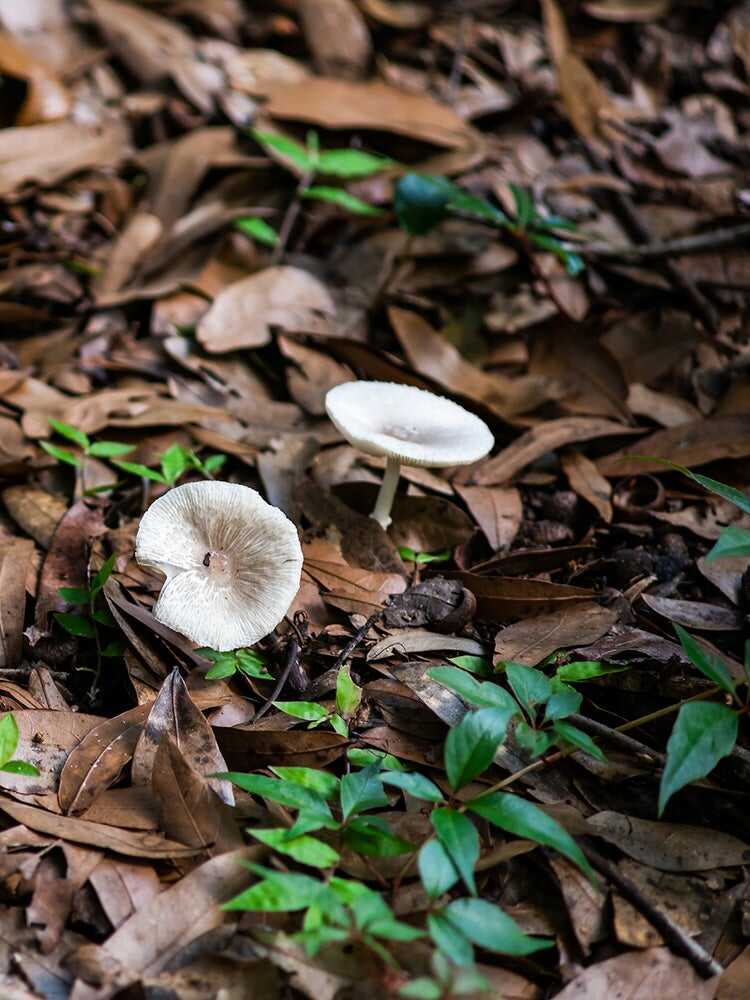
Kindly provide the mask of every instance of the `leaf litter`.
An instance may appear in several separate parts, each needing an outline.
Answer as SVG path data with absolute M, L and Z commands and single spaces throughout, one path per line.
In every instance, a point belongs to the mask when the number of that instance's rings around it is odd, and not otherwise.
M 138 996 L 399 997 L 741 997 L 750 993 L 748 890 L 750 503 L 746 182 L 750 56 L 747 4 L 626 0 L 450 5 L 384 0 L 302 0 L 292 3 L 107 1 L 0 3 L 2 249 L 6 267 L 0 285 L 0 852 L 3 997 L 85 1000 Z M 133 558 L 141 514 L 170 488 L 217 478 L 257 489 L 298 527 L 304 560 L 299 592 L 283 621 L 252 650 L 201 650 L 157 619 L 161 575 Z M 450 398 L 489 424 L 495 449 L 470 467 L 402 469 L 387 531 L 370 517 L 386 463 L 347 444 L 326 416 L 326 392 L 355 378 L 415 385 Z

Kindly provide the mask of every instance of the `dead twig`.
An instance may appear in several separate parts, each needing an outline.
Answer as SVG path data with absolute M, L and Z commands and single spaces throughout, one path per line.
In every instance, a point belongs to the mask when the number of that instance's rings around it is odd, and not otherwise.
M 369 630 L 380 618 L 383 612 L 381 609 L 371 615 L 352 637 L 337 659 L 331 671 L 337 672 L 349 659 L 356 648 L 366 635 Z
M 737 244 L 741 239 L 750 238 L 750 222 L 738 226 L 725 228 L 666 241 L 632 245 L 618 245 L 601 242 L 582 244 L 567 241 L 563 245 L 566 250 L 585 256 L 596 256 L 602 258 L 619 258 L 636 260 L 646 258 L 662 257 L 674 254 L 687 254 Z
M 708 979 L 722 974 L 724 969 L 704 948 L 688 935 L 664 913 L 645 897 L 637 886 L 627 878 L 612 864 L 595 850 L 584 843 L 580 843 L 583 852 L 593 867 L 617 887 L 619 892 L 661 935 L 667 945 L 671 950 L 687 959 L 699 975 Z
M 287 649 L 287 656 L 285 665 L 278 679 L 270 696 L 260 707 L 253 718 L 254 723 L 261 719 L 267 712 L 282 690 L 290 676 L 296 671 L 299 665 L 300 652 L 306 638 L 307 617 L 300 614 L 296 615 L 292 626 L 294 634 L 290 637 Z

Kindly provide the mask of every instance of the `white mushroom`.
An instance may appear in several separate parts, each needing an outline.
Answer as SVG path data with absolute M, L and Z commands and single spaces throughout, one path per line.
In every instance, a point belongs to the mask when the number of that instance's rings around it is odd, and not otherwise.
M 326 410 L 334 425 L 352 445 L 367 454 L 387 457 L 386 469 L 376 503 L 371 516 L 386 529 L 391 522 L 390 514 L 397 487 L 401 465 L 444 467 L 470 464 L 484 457 L 492 448 L 494 441 L 492 433 L 482 420 L 451 400 L 412 386 L 394 383 L 370 381 L 355 381 L 335 386 L 326 395 Z
M 141 565 L 161 571 L 167 577 L 153 611 L 157 619 L 202 646 L 221 651 L 252 645 L 271 632 L 285 615 L 299 588 L 303 556 L 295 526 L 281 511 L 265 502 L 258 492 L 245 486 L 226 482 L 204 481 L 177 486 L 156 500 L 143 515 L 136 538 L 136 558 Z

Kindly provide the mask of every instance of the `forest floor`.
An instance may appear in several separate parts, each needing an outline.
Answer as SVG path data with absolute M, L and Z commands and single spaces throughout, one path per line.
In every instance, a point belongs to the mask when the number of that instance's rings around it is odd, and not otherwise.
M 750 735 L 748 713 L 750 590 L 750 252 L 750 2 L 664 0 L 141 0 L 0 0 L 0 252 L 0 913 L 1 1000 L 416 998 L 742 1000 L 750 995 Z M 298 527 L 304 561 L 299 590 L 280 625 L 250 649 L 220 653 L 171 630 L 152 613 L 164 578 L 133 555 L 143 512 L 170 489 L 215 478 L 254 488 Z M 449 397 L 489 425 L 496 445 L 483 460 L 453 468 L 404 466 L 387 531 L 370 516 L 385 462 L 352 446 L 325 415 L 328 390 L 355 379 L 403 383 Z M 201 610 L 185 600 L 186 631 Z

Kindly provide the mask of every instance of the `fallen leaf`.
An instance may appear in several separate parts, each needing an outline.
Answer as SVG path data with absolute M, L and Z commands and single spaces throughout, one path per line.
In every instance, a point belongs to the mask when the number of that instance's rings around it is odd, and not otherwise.
M 252 723 L 247 726 L 216 727 L 215 736 L 231 770 L 249 771 L 264 767 L 280 765 L 290 766 L 325 767 L 345 754 L 349 741 L 335 732 L 312 730 L 254 729 Z
M 589 601 L 596 596 L 593 590 L 541 580 L 521 579 L 509 577 L 484 577 L 468 572 L 453 573 L 477 598 L 477 617 L 481 620 L 496 622 L 508 622 L 531 614 L 548 611 L 563 604 L 578 604 Z
M 324 335 L 328 332 L 330 317 L 335 313 L 335 305 L 326 287 L 310 273 L 299 268 L 282 266 L 268 268 L 232 284 L 218 294 L 208 311 L 199 322 L 197 332 L 198 341 L 211 353 L 219 353 L 241 348 L 256 348 L 270 343 L 273 330 L 278 329 L 291 333 L 304 333 Z
M 630 456 L 634 453 L 656 459 L 666 459 L 690 468 L 726 458 L 743 458 L 750 454 L 750 419 L 745 415 L 708 418 L 657 431 L 638 442 L 637 449 L 630 447 L 609 455 L 597 462 L 597 467 L 602 474 L 609 477 L 635 475 L 644 472 L 652 472 L 660 467 L 652 462 L 646 463 Z
M 672 872 L 707 871 L 718 868 L 744 865 L 750 858 L 750 847 L 735 837 L 716 829 L 712 830 L 711 837 L 707 838 L 702 827 L 644 820 L 612 811 L 604 811 L 587 818 L 587 825 L 591 833 L 615 845 L 631 858 L 661 871 Z
M 134 785 L 147 785 L 151 783 L 153 766 L 161 743 L 167 737 L 173 739 L 186 762 L 207 778 L 209 785 L 223 801 L 234 806 L 234 796 L 229 781 L 207 777 L 212 774 L 226 771 L 227 767 L 216 742 L 212 729 L 190 695 L 177 667 L 171 674 L 166 678 L 156 699 L 151 706 L 133 753 L 131 774 Z
M 449 636 L 438 633 L 433 633 L 420 629 L 403 629 L 375 643 L 369 650 L 367 656 L 368 661 L 375 661 L 397 655 L 401 656 L 413 652 L 450 651 L 480 656 L 486 655 L 486 646 L 476 640 L 458 636 Z
M 567 417 L 543 422 L 522 435 L 492 458 L 475 467 L 472 480 L 480 485 L 500 485 L 505 483 L 521 470 L 544 455 L 566 445 L 608 436 L 638 433 L 617 423 L 600 418 L 576 417 Z
M 16 120 L 18 126 L 28 126 L 66 118 L 71 108 L 71 96 L 49 66 L 38 59 L 9 33 L 2 31 L 0 35 L 0 72 L 5 77 L 23 80 L 27 88 L 27 93 Z
M 461 544 L 469 539 L 475 530 L 470 520 L 461 509 L 446 499 L 434 497 L 420 497 L 408 495 L 397 495 L 392 510 L 392 521 L 388 532 L 395 545 L 408 547 L 417 552 L 437 552 Z
M 495 487 L 468 486 L 456 484 L 456 491 L 466 504 L 494 551 L 509 547 L 515 538 L 520 528 L 523 516 L 523 506 L 520 492 L 514 487 L 503 488 Z
M 312 415 L 321 416 L 325 414 L 325 397 L 328 390 L 341 383 L 354 380 L 354 376 L 350 369 L 320 352 L 303 345 L 288 337 L 279 336 L 276 341 L 282 353 L 294 363 L 294 367 L 290 366 L 287 370 L 287 382 L 290 393 L 296 402 Z
M 679 600 L 652 595 L 645 593 L 640 597 L 651 610 L 673 622 L 690 629 L 717 631 L 734 631 L 742 628 L 742 620 L 736 609 L 694 601 Z
M 0 787 L 9 791 L 30 795 L 41 795 L 57 791 L 60 775 L 69 754 L 84 737 L 104 721 L 98 716 L 69 711 L 51 711 L 32 709 L 28 710 L 18 710 L 13 713 L 19 732 L 19 739 L 16 751 L 17 757 L 37 767 L 39 775 L 33 778 L 20 776 L 0 771 Z
M 35 551 L 34 542 L 27 539 L 16 539 L 7 543 L 0 542 L 0 668 L 11 668 L 17 665 L 22 656 L 24 620 L 26 604 L 26 579 Z
M 495 664 L 510 661 L 534 667 L 555 651 L 573 646 L 583 647 L 602 638 L 617 621 L 619 613 L 613 608 L 606 608 L 594 603 L 570 604 L 544 614 L 522 620 L 499 631 L 495 641 Z
M 595 508 L 606 523 L 611 523 L 613 515 L 611 500 L 612 488 L 608 481 L 602 476 L 593 462 L 581 452 L 571 450 L 561 455 L 561 463 L 563 471 L 567 477 L 572 489 Z
M 330 129 L 364 129 L 391 132 L 446 147 L 456 148 L 468 145 L 471 139 L 471 131 L 451 109 L 428 96 L 400 90 L 376 80 L 363 83 L 316 77 L 299 83 L 269 87 L 266 110 L 272 117 L 308 122 Z
M 103 858 L 89 877 L 89 882 L 103 910 L 115 930 L 138 910 L 160 893 L 161 885 L 158 876 L 152 866 L 134 862 L 126 862 L 119 859 Z
M 300 0 L 299 12 L 307 43 L 318 71 L 325 76 L 355 79 L 364 75 L 371 53 L 371 43 L 366 21 L 352 0 Z
M 711 1000 L 715 996 L 719 981 L 717 977 L 707 980 L 701 978 L 693 969 L 688 961 L 673 954 L 666 948 L 654 948 L 638 952 L 628 952 L 592 965 L 577 976 L 556 996 L 555 1000 L 601 1000 L 605 997 L 616 997 L 620 1000 L 634 1000 L 647 994 L 665 1000 L 683 1000 L 688 996 L 693 1000 Z
M 634 414 L 646 417 L 665 427 L 673 427 L 699 420 L 701 415 L 697 408 L 688 401 L 662 392 L 657 392 L 640 383 L 634 383 L 629 386 L 627 401 L 627 406 Z

